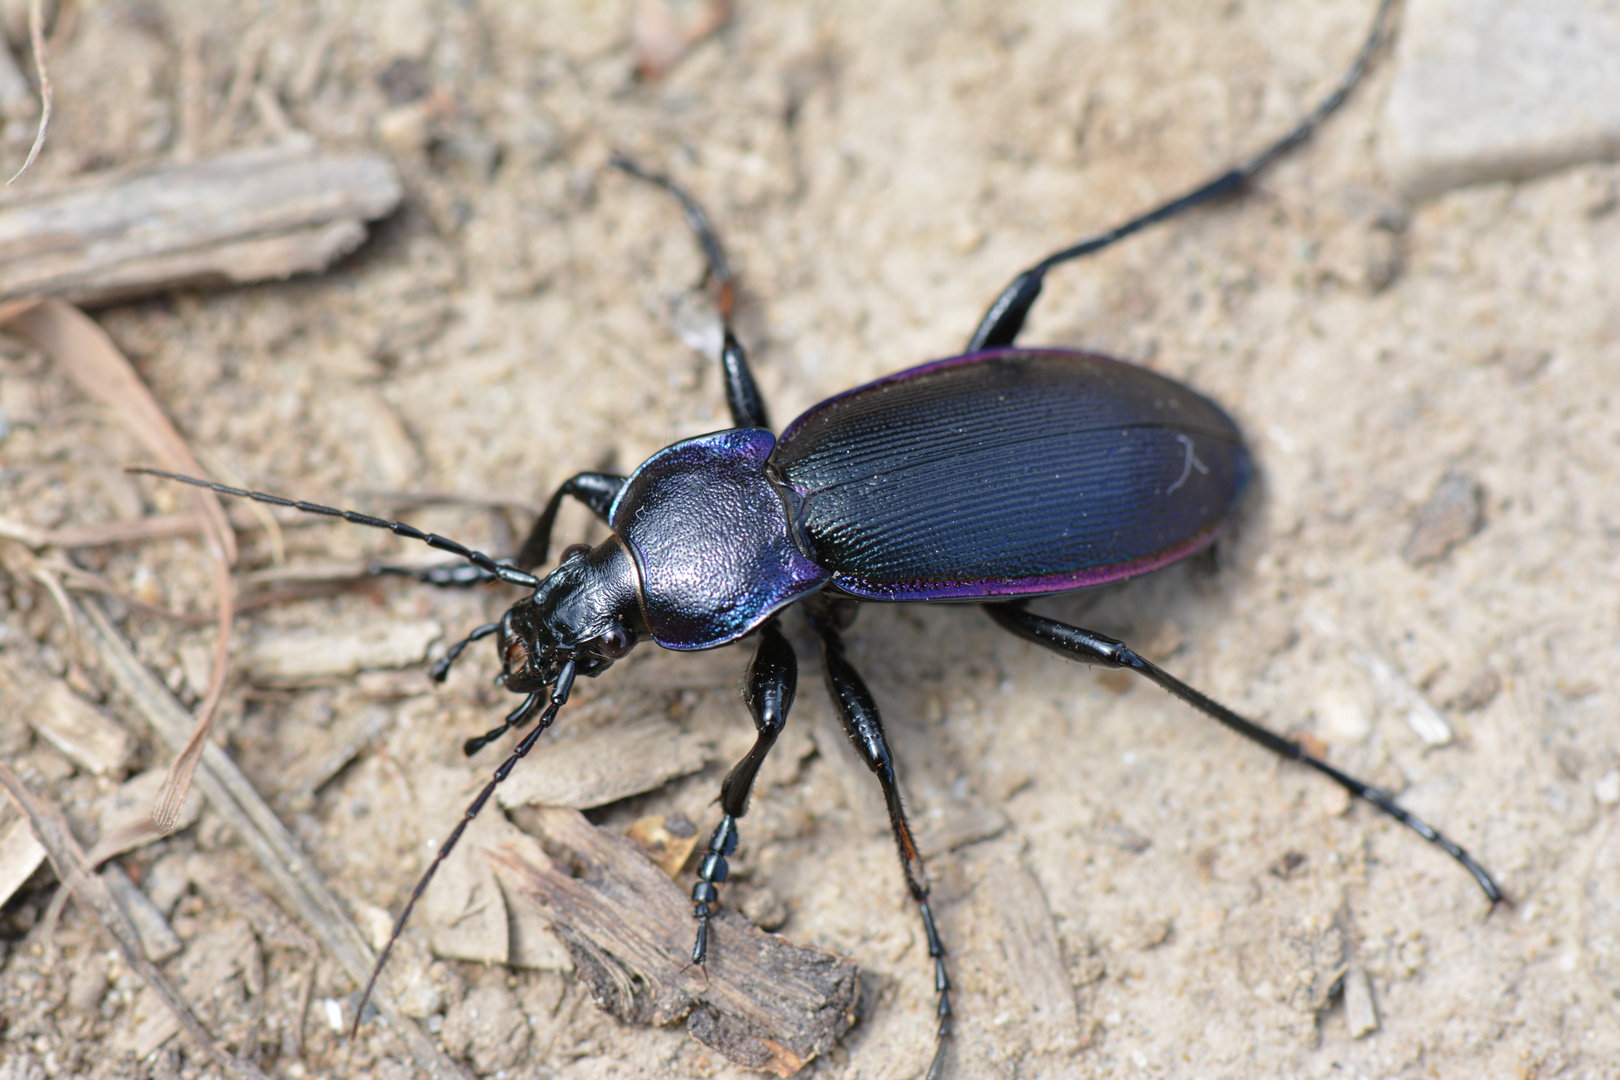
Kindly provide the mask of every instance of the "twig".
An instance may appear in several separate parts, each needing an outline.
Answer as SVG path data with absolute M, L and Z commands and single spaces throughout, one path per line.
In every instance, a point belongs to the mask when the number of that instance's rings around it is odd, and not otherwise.
M 28 817 L 36 835 L 45 848 L 59 880 L 88 905 L 113 936 L 127 964 L 147 981 L 174 1015 L 183 1030 L 228 1072 L 258 1080 L 265 1080 L 264 1074 L 251 1064 L 233 1058 L 208 1033 L 175 988 L 142 951 L 136 929 L 114 899 L 106 884 L 88 869 L 84 853 L 59 810 L 47 801 L 33 795 L 6 764 L 0 761 L 0 782 L 20 810 Z
M 337 899 L 328 891 L 312 863 L 224 751 L 207 742 L 195 778 L 203 794 L 251 850 L 269 878 L 323 948 L 357 984 L 363 984 L 370 975 L 374 954 Z M 87 641 L 97 651 L 102 667 L 162 741 L 178 751 L 189 737 L 193 719 L 162 683 L 139 660 L 97 603 L 82 605 Z M 413 1021 L 396 1011 L 388 999 L 374 995 L 372 1000 L 388 1022 L 389 1028 L 400 1033 L 418 1067 L 435 1080 L 464 1080 L 463 1074 Z

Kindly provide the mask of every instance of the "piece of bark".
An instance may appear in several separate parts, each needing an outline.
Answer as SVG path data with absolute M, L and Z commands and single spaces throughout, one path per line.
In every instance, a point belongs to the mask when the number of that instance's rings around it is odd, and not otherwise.
M 201 161 L 100 174 L 0 201 L 0 300 L 47 294 L 87 306 L 183 287 L 238 284 L 318 271 L 359 246 L 366 234 L 364 222 L 388 215 L 401 199 L 401 184 L 390 162 L 373 154 L 325 154 L 303 142 L 238 151 Z
M 1425 505 L 1418 511 L 1412 532 L 1403 550 L 1403 557 L 1411 566 L 1420 566 L 1440 560 L 1456 546 L 1478 533 L 1484 527 L 1484 489 L 1473 476 L 1457 471 L 1448 471 L 1441 479 Z
M 846 960 L 767 934 L 724 907 L 712 921 L 707 973 L 689 965 L 694 926 L 686 893 L 627 839 L 610 830 L 594 827 L 576 811 L 549 807 L 536 814 L 549 850 L 566 849 L 572 866 L 561 870 L 548 859 L 532 860 L 511 847 L 490 856 L 510 892 L 542 906 L 598 1005 L 626 1023 L 668 1025 L 685 1019 L 689 1034 L 738 1064 L 786 1077 L 833 1048 L 853 1022 L 858 992 L 858 969 Z
M 35 835 L 27 818 L 19 817 L 0 830 L 0 906 L 6 904 L 34 873 L 45 859 L 46 851 Z
M 285 686 L 345 679 L 363 670 L 402 668 L 424 662 L 430 646 L 444 635 L 441 626 L 432 620 L 384 622 L 357 632 L 328 633 L 314 632 L 267 633 L 249 644 L 245 661 L 251 677 L 261 685 Z
M 525 763 L 496 792 L 501 806 L 542 805 L 589 809 L 657 788 L 671 779 L 699 771 L 714 754 L 714 745 L 686 732 L 662 715 L 654 715 L 580 731 L 554 744 L 538 746 Z
M 1074 991 L 1060 951 L 1055 924 L 1040 885 L 1027 869 L 1011 861 L 1002 863 L 991 876 L 995 883 L 996 926 L 1009 975 L 1025 1002 L 1031 1030 L 1038 1033 L 1043 1051 L 1072 1053 L 1082 1042 Z
M 121 775 L 134 754 L 135 744 L 129 733 L 95 706 L 77 695 L 62 680 L 46 676 L 23 663 L 0 660 L 0 700 L 20 711 L 38 734 L 79 766 L 96 775 Z

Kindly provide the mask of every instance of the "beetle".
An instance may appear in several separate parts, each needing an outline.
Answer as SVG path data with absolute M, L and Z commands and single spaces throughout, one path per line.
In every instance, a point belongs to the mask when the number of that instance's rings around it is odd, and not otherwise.
M 1493 906 L 1505 897 L 1491 875 L 1462 848 L 1399 806 L 1392 797 L 1221 705 L 1112 638 L 1025 610 L 1027 598 L 1123 581 L 1181 560 L 1213 544 L 1245 490 L 1254 465 L 1237 425 L 1218 404 L 1168 377 L 1100 354 L 1015 344 L 1049 269 L 1103 249 L 1152 224 L 1232 193 L 1309 134 L 1342 102 L 1382 40 L 1390 0 L 1384 0 L 1358 57 L 1334 91 L 1292 131 L 1244 164 L 1112 230 L 1054 253 L 1018 275 L 992 304 L 960 355 L 903 370 L 824 400 L 774 435 L 744 349 L 730 326 L 735 288 L 718 236 L 695 199 L 670 179 L 619 157 L 612 164 L 678 199 L 703 250 L 724 330 L 719 358 L 732 427 L 666 446 L 628 475 L 581 471 L 556 488 L 515 557 L 503 561 L 404 523 L 145 469 L 223 493 L 388 530 L 456 555 L 468 564 L 421 573 L 424 582 L 449 586 L 498 581 L 528 590 L 499 620 L 478 627 L 447 650 L 430 672 L 439 681 L 471 643 L 495 638 L 504 688 L 522 697 L 500 725 L 464 745 L 469 755 L 513 729 L 531 725 L 440 848 L 399 916 L 366 995 L 425 889 L 472 819 L 555 719 L 579 677 L 598 677 L 642 641 L 677 651 L 703 650 L 757 637 L 742 693 L 757 730 L 754 745 L 721 781 L 720 816 L 700 859 L 692 892 L 695 966 L 709 956 L 709 924 L 736 851 L 754 780 L 788 718 L 797 690 L 798 659 L 779 622 L 788 607 L 800 605 L 821 645 L 826 682 L 845 732 L 881 787 L 908 891 L 921 918 L 934 975 L 939 1026 L 928 1077 L 941 1077 L 953 1019 L 950 975 L 880 712 L 842 643 L 860 602 L 978 602 L 1002 629 L 1078 662 L 1134 671 L 1238 734 L 1317 771 L 1438 846 L 1470 872 Z M 580 502 L 607 525 L 611 535 L 596 546 L 570 545 L 544 577 L 531 572 L 547 562 L 557 514 L 567 498 Z

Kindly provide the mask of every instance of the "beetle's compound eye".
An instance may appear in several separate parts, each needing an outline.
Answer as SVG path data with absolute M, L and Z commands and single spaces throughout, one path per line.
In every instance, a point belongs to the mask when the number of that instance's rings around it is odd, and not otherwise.
M 567 562 L 576 555 L 585 553 L 591 550 L 589 545 L 581 543 L 577 543 L 566 546 L 561 553 L 559 559 L 559 564 Z
M 617 623 L 593 641 L 590 646 L 593 652 L 606 659 L 616 660 L 626 655 L 634 645 L 636 640 L 633 632 L 622 624 Z

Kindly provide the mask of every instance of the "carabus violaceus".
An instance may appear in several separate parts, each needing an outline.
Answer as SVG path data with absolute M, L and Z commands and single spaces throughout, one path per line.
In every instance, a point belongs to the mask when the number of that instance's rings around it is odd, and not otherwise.
M 1169 378 L 1103 355 L 1014 345 L 1048 271 L 1189 208 L 1232 193 L 1313 130 L 1344 100 L 1382 40 L 1390 0 L 1382 0 L 1370 35 L 1341 83 L 1298 127 L 1248 162 L 1116 229 L 1054 253 L 1017 276 L 991 306 L 960 355 L 907 369 L 822 401 L 774 436 L 742 346 L 732 332 L 733 283 L 720 243 L 698 204 L 673 181 L 619 157 L 614 166 L 663 188 L 680 202 L 706 256 L 724 330 L 720 358 L 732 428 L 667 446 L 626 476 L 583 471 L 560 484 L 514 558 L 502 561 L 404 523 L 142 469 L 232 495 L 393 531 L 458 556 L 468 564 L 424 572 L 421 580 L 442 586 L 497 581 L 531 590 L 497 621 L 477 628 L 450 648 L 431 670 L 439 681 L 471 642 L 496 638 L 505 689 L 523 696 L 500 726 L 465 743 L 469 755 L 513 728 L 533 724 L 466 812 L 418 883 L 376 965 L 379 973 L 417 901 L 469 822 L 557 716 L 579 676 L 596 677 L 644 640 L 678 652 L 714 648 L 754 635 L 759 642 L 742 693 L 757 728 L 756 742 L 721 783 L 721 816 L 700 859 L 692 894 L 696 933 L 691 962 L 705 963 L 710 925 L 756 776 L 785 723 L 797 690 L 797 659 L 778 619 L 798 603 L 821 643 L 827 685 L 848 737 L 881 786 L 907 887 L 922 919 L 938 997 L 938 1042 L 926 1076 L 940 1078 L 954 1018 L 946 959 L 877 705 L 845 653 L 842 637 L 860 602 L 977 602 L 1005 630 L 1076 661 L 1136 672 L 1235 732 L 1314 769 L 1441 848 L 1470 872 L 1493 905 L 1505 898 L 1493 878 L 1459 846 L 1397 805 L 1393 798 L 1217 703 L 1114 639 L 1024 610 L 1025 599 L 1121 581 L 1185 558 L 1213 543 L 1245 488 L 1252 462 L 1236 425 L 1218 405 Z M 555 519 L 565 497 L 579 501 L 612 530 L 597 546 L 573 545 L 543 578 L 530 572 L 547 561 Z

